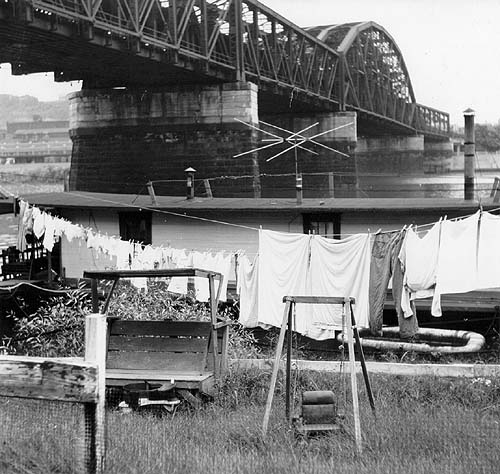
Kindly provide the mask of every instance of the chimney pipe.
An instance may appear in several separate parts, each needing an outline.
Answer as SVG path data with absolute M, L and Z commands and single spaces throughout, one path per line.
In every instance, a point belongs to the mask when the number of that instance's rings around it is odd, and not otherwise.
M 189 167 L 183 171 L 186 173 L 186 187 L 187 199 L 189 200 L 194 198 L 194 175 L 196 171 L 193 167 Z
M 297 173 L 296 178 L 296 199 L 297 205 L 301 205 L 302 204 L 303 190 L 302 179 L 302 175 L 301 173 Z
M 464 150 L 464 200 L 473 200 L 475 192 L 475 135 L 474 119 L 475 111 L 469 108 L 463 112 L 465 125 Z

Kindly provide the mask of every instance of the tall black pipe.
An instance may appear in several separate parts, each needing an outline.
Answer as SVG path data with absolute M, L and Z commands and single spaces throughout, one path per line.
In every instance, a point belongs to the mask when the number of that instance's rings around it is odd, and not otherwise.
M 475 133 L 474 120 L 475 112 L 470 108 L 464 111 L 465 130 L 464 149 L 464 200 L 473 200 L 475 192 Z

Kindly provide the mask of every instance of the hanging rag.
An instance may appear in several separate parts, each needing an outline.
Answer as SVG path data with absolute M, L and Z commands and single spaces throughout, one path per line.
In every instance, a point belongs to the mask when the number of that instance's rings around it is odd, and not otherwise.
M 250 328 L 254 328 L 258 326 L 258 276 L 259 256 L 255 257 L 252 263 L 246 255 L 239 255 L 237 271 L 237 292 L 240 296 L 239 301 L 239 322 L 245 327 Z

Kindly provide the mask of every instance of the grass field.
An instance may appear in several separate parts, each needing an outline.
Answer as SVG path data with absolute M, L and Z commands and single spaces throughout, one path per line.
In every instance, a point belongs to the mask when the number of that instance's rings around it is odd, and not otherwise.
M 175 416 L 134 413 L 127 414 L 114 410 L 107 410 L 107 451 L 106 474 L 202 473 L 211 474 L 257 473 L 316 474 L 337 472 L 362 474 L 411 473 L 496 473 L 500 459 L 500 380 L 453 380 L 429 378 L 372 377 L 377 409 L 377 418 L 372 415 L 362 386 L 360 390 L 363 439 L 363 454 L 357 456 L 352 434 L 351 407 L 344 402 L 339 375 L 299 374 L 297 393 L 304 389 L 333 389 L 339 393 L 339 408 L 346 412 L 341 431 L 336 434 L 308 439 L 297 437 L 284 421 L 282 385 L 278 386 L 268 434 L 264 440 L 261 435 L 261 425 L 269 375 L 253 371 L 231 373 L 221 386 L 215 401 L 196 411 L 182 409 Z M 30 473 L 77 472 L 69 459 L 79 457 L 74 453 L 55 459 L 46 453 L 62 453 L 47 429 L 43 441 L 27 443 L 26 438 L 31 428 L 25 423 L 18 430 L 9 432 L 10 442 L 1 444 L 0 472 L 5 473 Z M 44 421 L 39 409 L 35 425 L 45 424 L 50 427 L 52 423 Z M 68 437 L 59 435 L 66 450 Z M 0 409 L 0 421 L 4 421 L 5 414 Z

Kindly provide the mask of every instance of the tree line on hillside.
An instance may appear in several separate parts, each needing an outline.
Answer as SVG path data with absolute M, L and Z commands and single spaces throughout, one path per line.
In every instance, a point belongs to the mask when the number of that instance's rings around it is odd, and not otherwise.
M 5 129 L 8 122 L 30 121 L 36 116 L 40 117 L 44 120 L 69 120 L 69 106 L 67 100 L 60 100 L 44 102 L 32 96 L 27 95 L 23 96 L 17 96 L 6 94 L 0 94 L 0 129 Z

